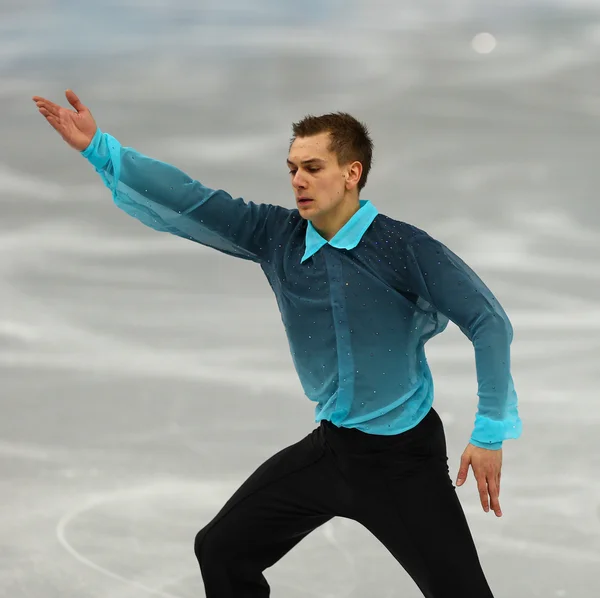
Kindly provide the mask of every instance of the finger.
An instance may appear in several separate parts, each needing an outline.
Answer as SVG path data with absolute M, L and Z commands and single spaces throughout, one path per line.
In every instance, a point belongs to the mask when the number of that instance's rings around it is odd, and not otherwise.
M 61 107 L 54 103 L 44 99 L 41 99 L 35 103 L 39 109 L 43 109 L 52 114 L 58 117 Z
M 53 127 L 57 130 L 61 128 L 60 119 L 56 116 L 51 113 L 50 113 L 45 109 L 40 107 L 39 111 Z
M 46 117 L 47 122 L 56 130 L 56 131 L 61 132 L 62 129 L 60 123 L 56 118 L 51 115 L 50 115 Z
M 469 458 L 464 455 L 461 458 L 460 466 L 458 472 L 456 486 L 462 486 L 466 480 L 468 473 L 469 466 L 470 462 Z
M 64 123 L 61 122 L 59 118 L 51 114 L 46 114 L 48 115 L 44 115 L 46 120 L 59 134 L 64 135 L 65 129 Z
M 481 504 L 485 513 L 489 512 L 489 498 L 488 489 L 485 477 L 479 476 L 477 479 L 477 485 Z
M 66 97 L 69 102 L 77 112 L 85 110 L 85 106 L 81 102 L 78 96 L 71 90 L 67 90 L 65 93 Z
M 488 490 L 490 501 L 491 509 L 493 510 L 497 517 L 501 517 L 502 513 L 499 501 L 499 497 L 498 488 L 496 483 L 493 479 L 488 482 Z

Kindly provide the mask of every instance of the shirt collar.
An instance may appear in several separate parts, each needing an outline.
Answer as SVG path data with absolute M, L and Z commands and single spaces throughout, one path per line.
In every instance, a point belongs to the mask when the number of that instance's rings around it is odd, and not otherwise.
M 305 252 L 301 260 L 301 264 L 313 255 L 327 243 L 335 248 L 349 250 L 355 248 L 361 240 L 364 234 L 378 214 L 377 208 L 367 200 L 359 200 L 360 205 L 359 209 L 351 218 L 336 234 L 329 242 L 327 241 L 319 234 L 309 220 L 305 237 Z

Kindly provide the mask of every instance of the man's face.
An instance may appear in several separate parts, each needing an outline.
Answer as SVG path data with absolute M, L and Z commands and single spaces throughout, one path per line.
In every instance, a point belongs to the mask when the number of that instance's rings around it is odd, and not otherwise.
M 334 211 L 342 204 L 346 194 L 346 170 L 339 165 L 336 154 L 329 151 L 330 133 L 322 133 L 315 136 L 296 138 L 291 146 L 287 161 L 298 208 L 301 216 L 308 220 L 317 219 Z

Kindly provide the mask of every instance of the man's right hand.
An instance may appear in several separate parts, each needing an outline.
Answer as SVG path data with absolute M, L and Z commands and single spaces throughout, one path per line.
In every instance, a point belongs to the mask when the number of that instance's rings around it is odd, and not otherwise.
M 65 95 L 69 103 L 75 110 L 72 110 L 62 107 L 44 98 L 37 96 L 32 98 L 38 107 L 39 111 L 46 119 L 49 123 L 62 137 L 70 146 L 79 151 L 85 150 L 91 142 L 97 130 L 97 125 L 90 111 L 80 101 L 76 94 L 72 90 L 67 90 Z

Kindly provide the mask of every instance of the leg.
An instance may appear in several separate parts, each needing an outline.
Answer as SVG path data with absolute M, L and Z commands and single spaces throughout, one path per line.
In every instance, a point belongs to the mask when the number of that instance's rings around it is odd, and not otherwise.
M 398 436 L 397 443 L 389 445 L 381 455 L 373 472 L 377 479 L 362 480 L 362 495 L 356 519 L 374 534 L 403 566 L 427 598 L 493 598 L 481 567 L 478 555 L 463 511 L 448 473 L 445 438 L 442 423 L 434 410 L 414 429 Z
M 384 545 L 412 577 L 427 598 L 492 598 L 492 594 L 485 578 L 473 540 L 463 511 L 447 473 L 442 467 L 436 467 L 401 486 L 390 486 L 387 499 L 378 512 L 365 513 L 361 521 Z
M 329 506 L 335 497 L 333 473 L 324 457 L 324 447 L 320 439 L 321 431 L 318 427 L 314 432 L 301 441 L 279 452 L 258 468 L 236 492 L 212 521 L 196 535 L 195 552 L 202 574 L 207 598 L 268 598 L 270 589 L 263 574 L 264 570 L 273 565 L 312 531 L 334 517 Z

